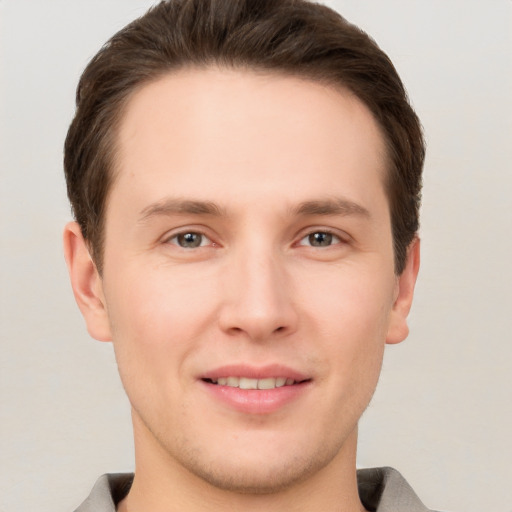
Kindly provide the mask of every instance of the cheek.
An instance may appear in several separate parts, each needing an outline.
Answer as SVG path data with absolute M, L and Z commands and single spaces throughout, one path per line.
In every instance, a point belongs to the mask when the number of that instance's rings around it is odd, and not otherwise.
M 361 349 L 366 345 L 370 346 L 376 343 L 383 342 L 386 334 L 393 302 L 394 281 L 391 273 L 373 272 L 350 265 L 319 274 L 308 280 L 314 284 L 304 289 L 301 294 L 304 299 L 302 307 L 307 313 L 311 313 L 319 320 L 318 325 L 324 335 L 329 339 L 338 338 L 347 342 L 356 343 Z
M 196 324 L 198 320 L 204 316 L 207 305 L 214 307 L 212 301 L 216 292 L 208 275 L 203 279 L 198 279 L 185 269 L 161 266 L 142 271 L 148 265 L 139 265 L 135 268 L 129 267 L 120 270 L 106 286 L 106 298 L 108 303 L 115 306 L 108 311 L 114 327 L 122 327 L 129 339 L 139 332 L 138 342 L 152 344 L 173 340 L 182 329 L 188 330 Z
M 181 377 L 182 364 L 192 352 L 198 348 L 199 333 L 204 330 L 215 309 L 214 299 L 215 291 L 208 280 L 202 280 L 202 286 L 188 278 L 183 271 L 180 276 L 167 269 L 157 269 L 143 273 L 124 268 L 120 270 L 114 278 L 123 276 L 121 281 L 107 283 L 105 292 L 113 336 L 115 351 L 120 373 L 124 382 L 138 382 L 142 379 L 158 381 L 169 378 L 170 368 L 177 378 Z
M 310 324 L 314 328 L 309 336 L 315 336 L 322 343 L 323 357 L 327 357 L 330 368 L 329 375 L 333 376 L 331 392 L 337 395 L 343 395 L 343 400 L 359 400 L 362 404 L 370 399 L 376 385 L 380 371 L 392 305 L 393 280 L 384 273 L 357 271 L 353 268 L 344 269 L 340 268 L 338 272 L 332 272 L 323 280 L 318 275 L 314 287 L 309 287 L 303 307 L 307 315 L 312 315 Z

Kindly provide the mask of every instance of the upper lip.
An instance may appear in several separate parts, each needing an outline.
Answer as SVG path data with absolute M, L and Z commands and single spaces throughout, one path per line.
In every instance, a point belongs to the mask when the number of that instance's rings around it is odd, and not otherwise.
M 242 364 L 234 364 L 230 365 L 226 365 L 208 371 L 200 375 L 200 378 L 204 380 L 208 379 L 215 380 L 224 377 L 245 377 L 255 379 L 259 379 L 283 377 L 288 379 L 292 379 L 296 382 L 300 382 L 311 379 L 311 377 L 301 372 L 284 365 L 278 364 L 271 364 L 263 366 L 257 366 Z

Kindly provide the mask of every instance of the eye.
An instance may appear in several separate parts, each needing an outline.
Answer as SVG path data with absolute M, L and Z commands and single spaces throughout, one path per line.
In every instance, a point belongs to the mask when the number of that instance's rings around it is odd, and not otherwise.
M 318 247 L 327 247 L 331 246 L 335 244 L 341 243 L 341 239 L 337 236 L 332 233 L 325 231 L 317 231 L 307 235 L 300 240 L 299 245 L 305 246 Z
M 168 242 L 175 245 L 185 249 L 192 249 L 212 244 L 212 243 L 208 237 L 201 233 L 195 232 L 185 232 L 172 236 L 174 237 L 169 238 Z

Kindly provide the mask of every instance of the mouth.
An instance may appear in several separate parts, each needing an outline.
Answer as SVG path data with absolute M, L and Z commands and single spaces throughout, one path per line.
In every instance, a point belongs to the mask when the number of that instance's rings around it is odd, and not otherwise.
M 215 403 L 223 404 L 223 406 L 240 413 L 251 415 L 264 415 L 276 412 L 309 395 L 312 389 L 313 380 L 312 376 L 279 364 L 256 367 L 249 365 L 242 364 L 240 365 L 229 365 L 212 370 L 200 376 L 199 380 L 208 396 L 212 397 Z
M 292 386 L 306 381 L 309 379 L 297 380 L 287 377 L 279 377 L 257 378 L 230 376 L 225 377 L 201 379 L 206 383 L 234 388 L 238 388 L 244 390 L 270 390 L 287 386 Z

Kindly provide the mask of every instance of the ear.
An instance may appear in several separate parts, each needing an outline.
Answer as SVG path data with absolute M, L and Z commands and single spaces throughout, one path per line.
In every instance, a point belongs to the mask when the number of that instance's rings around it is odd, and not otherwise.
M 91 257 L 86 243 L 82 235 L 79 225 L 75 222 L 70 222 L 65 227 L 63 237 L 64 252 L 74 296 L 86 323 L 89 334 L 94 338 L 100 341 L 111 341 L 111 331 L 104 297 L 102 280 Z
M 388 333 L 386 339 L 386 343 L 391 344 L 395 344 L 405 340 L 409 333 L 409 329 L 407 323 L 407 319 L 412 303 L 415 285 L 419 269 L 420 261 L 420 240 L 416 237 L 411 243 L 407 252 L 407 258 L 405 267 L 401 275 L 397 277 L 395 296 L 395 301 L 393 305 Z

